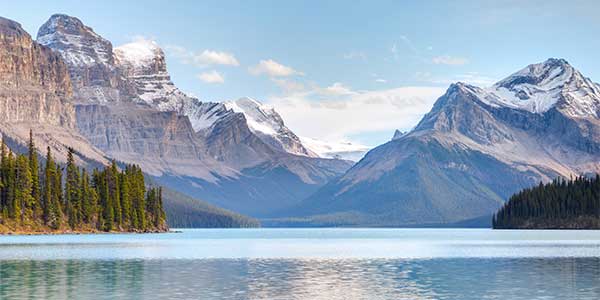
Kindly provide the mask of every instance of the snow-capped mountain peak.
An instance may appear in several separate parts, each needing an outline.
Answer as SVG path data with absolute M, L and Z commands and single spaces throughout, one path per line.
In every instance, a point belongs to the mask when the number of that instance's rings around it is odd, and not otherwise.
M 132 68 L 134 72 L 139 72 L 153 64 L 154 60 L 159 59 L 164 59 L 164 54 L 162 50 L 155 41 L 143 39 L 136 39 L 138 40 L 114 48 L 114 52 L 119 64 L 128 66 Z M 162 70 L 158 70 L 166 72 L 166 67 Z
M 85 25 L 77 18 L 62 14 L 54 14 L 40 29 L 37 36 L 37 42 L 43 45 L 48 46 L 59 51 L 67 62 L 73 66 L 88 66 L 98 64 L 112 64 L 112 44 L 107 40 L 95 33 L 92 28 Z M 70 51 L 63 51 L 68 48 Z
M 273 108 L 263 104 L 254 99 L 248 97 L 244 97 L 237 100 L 224 102 L 225 107 L 237 113 L 243 113 L 245 116 L 251 130 L 261 132 L 268 135 L 276 135 L 284 126 L 283 121 L 277 112 Z
M 600 87 L 571 66 L 566 60 L 552 58 L 540 63 L 532 64 L 500 81 L 488 89 L 472 89 L 472 92 L 476 93 L 482 101 L 494 106 L 504 106 L 509 108 L 526 110 L 535 113 L 541 114 L 554 107 L 573 117 L 597 117 L 600 112 Z
M 225 107 L 233 112 L 243 114 L 250 130 L 256 134 L 266 143 L 275 149 L 298 155 L 313 157 L 318 157 L 318 155 L 304 146 L 298 137 L 290 129 L 286 127 L 283 120 L 273 107 L 264 104 L 254 99 L 248 97 L 244 97 L 233 101 L 227 101 L 223 103 Z

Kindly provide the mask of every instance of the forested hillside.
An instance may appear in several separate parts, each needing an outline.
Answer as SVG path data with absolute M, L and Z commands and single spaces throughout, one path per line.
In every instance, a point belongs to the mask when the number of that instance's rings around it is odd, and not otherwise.
M 260 223 L 258 220 L 217 207 L 205 202 L 188 196 L 167 188 L 163 188 L 163 201 L 169 227 L 174 228 L 236 228 L 259 227 Z
M 77 166 L 74 159 L 74 149 L 69 148 L 66 165 L 62 166 L 56 162 L 49 147 L 45 158 L 41 164 L 31 133 L 27 154 L 17 154 L 12 152 L 2 140 L 0 148 L 0 233 L 70 232 L 120 231 L 135 232 L 167 231 L 166 216 L 163 209 L 161 188 L 146 188 L 143 172 L 138 166 L 128 165 L 120 171 L 115 162 L 101 170 L 95 169 L 91 173 Z
M 541 184 L 536 187 L 525 189 L 511 197 L 507 203 L 497 212 L 493 219 L 493 227 L 498 229 L 600 229 L 600 174 L 593 178 L 579 177 L 569 180 L 559 178 L 548 184 Z

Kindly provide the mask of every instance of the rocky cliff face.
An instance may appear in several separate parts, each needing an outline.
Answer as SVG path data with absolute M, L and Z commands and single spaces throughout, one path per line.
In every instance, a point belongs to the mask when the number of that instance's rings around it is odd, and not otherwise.
M 38 30 L 37 42 L 58 52 L 66 63 L 74 86 L 75 98 L 78 102 L 91 103 L 103 103 L 119 101 L 123 95 L 125 99 L 132 91 L 123 80 L 121 74 L 114 65 L 113 49 L 111 43 L 94 32 L 92 28 L 86 26 L 77 18 L 61 14 L 55 14 Z
M 600 166 L 598 104 L 600 100 L 599 87 L 563 60 L 551 59 L 543 63 L 531 65 L 486 89 L 460 83 L 451 85 L 446 94 L 439 98 L 432 109 L 412 131 L 376 148 L 343 176 L 327 185 L 297 209 L 307 215 L 329 215 L 339 221 L 342 214 L 348 224 L 377 225 L 403 225 L 433 223 L 451 223 L 492 213 L 513 193 L 521 189 L 556 177 L 599 172 Z
M 2 110 L 0 121 L 9 122 L 35 121 L 55 125 L 62 125 L 73 128 L 75 124 L 72 107 L 65 99 L 71 96 L 72 90 L 66 66 L 59 57 L 50 50 L 33 42 L 31 38 L 21 27 L 18 23 L 0 17 L 0 75 L 2 87 L 0 91 L 0 99 Z
M 312 153 L 303 147 L 298 138 L 286 127 L 277 113 L 252 100 L 252 106 L 242 105 L 244 111 L 237 111 L 223 103 L 202 102 L 181 92 L 172 82 L 166 67 L 164 53 L 154 42 L 139 40 L 113 49 L 111 44 L 77 19 L 63 15 L 55 15 L 39 29 L 38 39 L 61 55 L 69 67 L 70 76 L 76 79 L 73 89 L 77 99 L 77 127 L 93 144 L 118 160 L 140 164 L 145 170 L 158 177 L 161 182 L 231 209 L 246 213 L 250 212 L 259 214 L 279 209 L 281 205 L 295 203 L 350 166 L 349 161 L 312 158 Z M 248 104 L 243 99 L 232 103 L 240 104 Z
M 30 129 L 34 130 L 34 137 L 41 152 L 49 145 L 59 160 L 65 160 L 67 146 L 75 147 L 79 151 L 78 158 L 85 162 L 106 162 L 104 155 L 76 133 L 75 111 L 71 103 L 72 87 L 67 67 L 60 57 L 51 50 L 34 42 L 29 35 L 16 22 L 0 17 L 0 130 L 7 141 L 17 148 L 27 141 Z
M 220 174 L 224 176 L 235 176 L 234 171 L 218 163 L 205 154 L 201 141 L 197 139 L 188 119 L 173 112 L 162 112 L 151 109 L 136 107 L 132 104 L 125 104 L 110 106 L 94 104 L 76 105 L 78 130 L 93 144 L 110 156 L 122 161 L 139 163 L 145 171 L 156 176 L 161 176 L 167 174 L 196 177 L 209 182 L 217 180 L 213 174 Z
M 76 127 L 90 142 L 111 157 L 122 161 L 140 164 L 147 172 L 158 176 L 168 173 L 198 177 L 208 181 L 216 180 L 212 173 L 231 175 L 231 171 L 226 167 L 219 165 L 206 155 L 187 117 L 180 114 L 176 107 L 188 98 L 173 85 L 166 70 L 164 55 L 159 48 L 147 49 L 150 53 L 136 53 L 131 56 L 131 45 L 127 45 L 113 51 L 112 44 L 85 25 L 77 18 L 65 15 L 53 15 L 38 31 L 38 41 L 48 46 L 63 58 L 68 67 L 69 74 L 73 79 L 73 88 L 77 104 L 73 114 Z

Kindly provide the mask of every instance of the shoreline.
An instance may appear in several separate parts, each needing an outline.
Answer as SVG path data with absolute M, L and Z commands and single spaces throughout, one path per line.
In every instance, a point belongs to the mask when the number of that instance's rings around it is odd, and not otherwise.
M 173 230 L 167 229 L 169 230 L 161 231 L 108 231 L 72 231 L 68 230 L 62 231 L 53 231 L 45 232 L 41 231 L 31 232 L 23 232 L 19 231 L 13 232 L 0 232 L 0 237 L 5 236 L 31 236 L 54 235 L 87 235 L 85 234 L 93 235 L 126 234 L 143 234 L 176 233 L 181 233 L 181 231 Z

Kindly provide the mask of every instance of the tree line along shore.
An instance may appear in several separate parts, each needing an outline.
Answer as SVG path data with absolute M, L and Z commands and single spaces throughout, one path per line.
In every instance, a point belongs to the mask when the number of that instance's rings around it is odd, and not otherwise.
M 108 166 L 88 172 L 85 168 L 78 167 L 75 162 L 73 148 L 68 148 L 67 161 L 64 166 L 56 162 L 48 146 L 45 158 L 39 157 L 31 132 L 26 153 L 13 153 L 2 139 L 0 147 L 0 233 L 9 234 L 60 233 L 125 232 L 161 232 L 168 231 L 162 198 L 162 187 L 147 187 L 141 167 L 134 165 L 128 165 L 120 169 L 114 161 Z
M 498 229 L 600 229 L 600 174 L 593 177 L 580 176 L 572 179 L 558 178 L 551 182 L 546 184 L 541 183 L 535 187 L 525 189 L 513 195 L 493 217 L 493 228 Z

